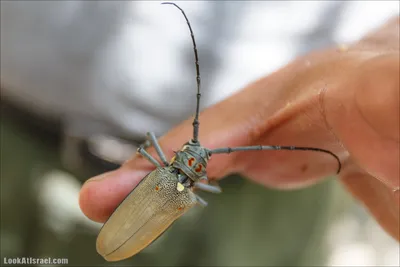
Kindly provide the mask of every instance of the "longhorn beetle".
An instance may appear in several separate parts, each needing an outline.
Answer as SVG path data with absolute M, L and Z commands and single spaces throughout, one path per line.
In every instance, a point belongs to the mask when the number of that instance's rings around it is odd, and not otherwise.
M 173 5 L 181 11 L 187 23 L 192 38 L 196 70 L 197 94 L 196 112 L 193 122 L 193 136 L 191 140 L 184 144 L 180 151 L 176 152 L 174 157 L 168 162 L 153 132 L 148 132 L 146 142 L 139 146 L 137 152 L 156 166 L 155 170 L 146 175 L 136 187 L 121 203 L 109 218 L 100 231 L 96 244 L 97 251 L 108 261 L 116 261 L 128 258 L 139 252 L 160 236 L 171 224 L 196 204 L 207 206 L 206 202 L 194 193 L 192 189 L 198 189 L 214 193 L 220 193 L 221 189 L 215 185 L 201 183 L 200 180 L 207 180 L 206 167 L 211 155 L 216 154 L 230 153 L 238 151 L 267 150 L 300 150 L 320 152 L 330 154 L 338 161 L 338 174 L 341 168 L 340 159 L 330 151 L 318 148 L 287 146 L 248 146 L 231 148 L 227 147 L 214 149 L 208 149 L 202 146 L 198 139 L 199 126 L 200 86 L 200 76 L 197 49 L 193 32 L 186 14 L 178 5 L 168 2 L 162 4 Z M 164 166 L 163 166 L 152 156 L 145 149 L 152 145 L 154 147 Z

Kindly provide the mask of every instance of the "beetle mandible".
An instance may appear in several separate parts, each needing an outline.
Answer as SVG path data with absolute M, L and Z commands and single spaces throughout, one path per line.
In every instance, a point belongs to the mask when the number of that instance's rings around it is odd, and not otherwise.
M 198 139 L 199 126 L 200 88 L 200 78 L 199 63 L 195 38 L 189 21 L 184 11 L 176 3 L 165 2 L 161 4 L 173 5 L 181 11 L 188 25 L 192 40 L 196 67 L 197 98 L 195 116 L 193 122 L 193 136 L 175 155 L 172 159 L 168 162 L 153 132 L 147 132 L 147 141 L 138 148 L 137 152 L 155 165 L 156 169 L 145 176 L 142 180 L 120 204 L 102 227 L 98 236 L 96 244 L 97 252 L 108 261 L 119 261 L 130 257 L 139 252 L 160 236 L 171 224 L 196 204 L 207 206 L 206 202 L 194 193 L 192 189 L 198 189 L 214 193 L 220 193 L 221 189 L 217 186 L 199 182 L 203 180 L 208 180 L 206 172 L 207 164 L 213 154 L 231 153 L 238 151 L 267 150 L 301 150 L 321 152 L 329 154 L 338 161 L 338 174 L 341 168 L 341 163 L 339 159 L 334 153 L 320 148 L 287 146 L 248 146 L 231 148 L 227 147 L 214 149 L 208 149 L 202 146 Z M 151 145 L 154 147 L 164 166 L 145 150 Z

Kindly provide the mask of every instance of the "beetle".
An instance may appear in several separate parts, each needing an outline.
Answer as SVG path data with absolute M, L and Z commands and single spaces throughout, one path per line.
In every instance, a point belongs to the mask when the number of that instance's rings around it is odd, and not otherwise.
M 198 137 L 199 128 L 200 84 L 200 77 L 199 64 L 196 43 L 190 23 L 184 11 L 176 3 L 165 2 L 161 4 L 172 5 L 179 9 L 183 15 L 189 28 L 193 46 L 196 70 L 197 96 L 195 116 L 193 122 L 193 137 L 186 143 L 182 147 L 168 163 L 154 133 L 149 131 L 146 135 L 146 141 L 138 148 L 137 153 L 141 155 L 155 165 L 156 169 L 146 175 L 119 205 L 100 230 L 96 243 L 97 252 L 108 261 L 118 261 L 131 257 L 145 248 L 167 230 L 170 225 L 196 204 L 206 206 L 207 202 L 194 193 L 194 188 L 214 193 L 221 193 L 220 186 L 201 183 L 202 179 L 208 181 L 206 170 L 208 162 L 213 154 L 231 153 L 238 151 L 267 150 L 300 150 L 320 152 L 330 154 L 338 161 L 338 174 L 341 168 L 341 163 L 339 159 L 334 153 L 320 148 L 287 146 L 248 146 L 231 148 L 227 147 L 214 149 L 207 149 L 200 144 Z M 145 149 L 152 145 L 163 164 L 163 166 L 150 154 Z

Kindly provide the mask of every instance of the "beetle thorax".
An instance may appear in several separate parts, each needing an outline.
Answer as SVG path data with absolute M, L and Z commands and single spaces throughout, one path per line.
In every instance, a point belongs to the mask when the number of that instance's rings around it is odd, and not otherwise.
M 198 143 L 196 144 L 190 143 L 185 144 L 180 151 L 176 152 L 176 154 L 171 161 L 171 165 L 181 171 L 186 175 L 193 181 L 195 182 L 203 178 L 206 178 L 206 170 L 207 164 L 209 157 L 207 150 Z

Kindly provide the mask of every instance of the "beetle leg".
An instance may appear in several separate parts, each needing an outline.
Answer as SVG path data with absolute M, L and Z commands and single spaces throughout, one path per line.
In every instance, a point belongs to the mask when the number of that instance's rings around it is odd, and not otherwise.
M 147 159 L 157 167 L 161 167 L 161 166 L 158 161 L 151 156 L 145 149 L 145 144 L 141 144 L 137 150 L 137 154 L 138 153 L 143 156 Z
M 206 184 L 198 182 L 195 182 L 193 185 L 193 186 L 195 189 L 199 189 L 207 192 L 216 193 L 221 193 L 222 191 L 222 190 L 218 185 L 214 185 Z
M 205 207 L 209 204 L 203 199 L 199 196 L 197 195 L 195 195 L 198 203 L 202 206 Z
M 164 153 L 163 152 L 160 145 L 159 144 L 155 135 L 154 132 L 148 132 L 147 135 L 148 140 L 149 140 L 156 150 L 156 151 L 162 162 L 163 162 L 165 166 L 169 166 L 169 164 Z

